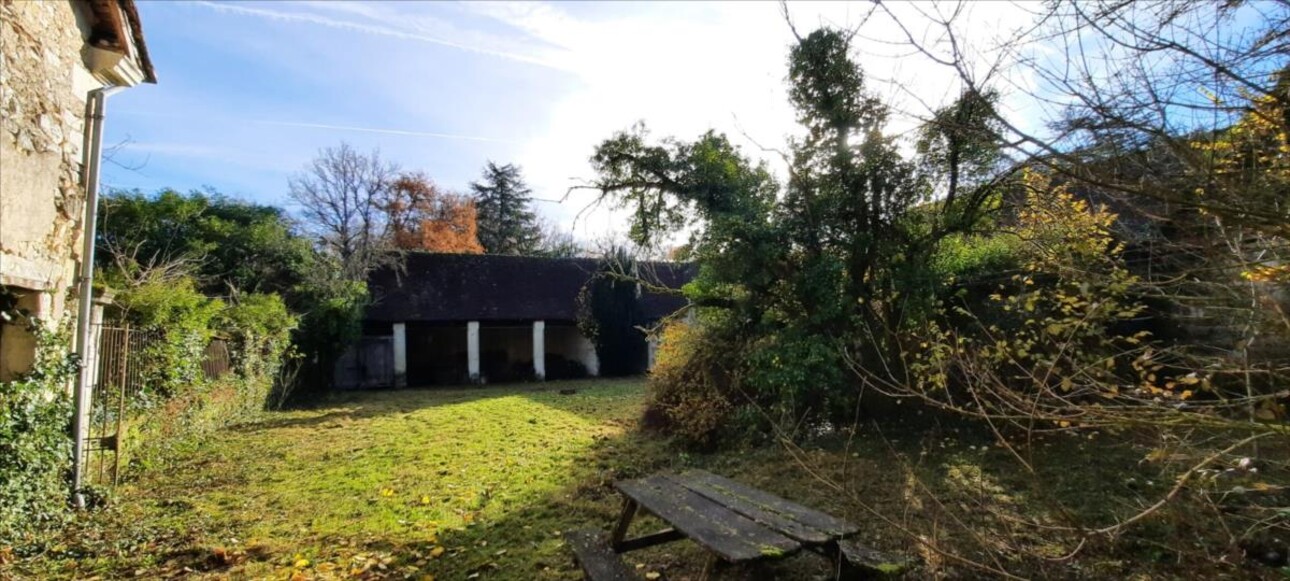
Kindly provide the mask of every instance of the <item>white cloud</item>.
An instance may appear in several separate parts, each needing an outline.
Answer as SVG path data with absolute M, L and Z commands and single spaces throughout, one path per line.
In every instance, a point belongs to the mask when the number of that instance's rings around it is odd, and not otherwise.
M 536 115 L 512 135 L 497 135 L 496 140 L 522 142 L 514 161 L 523 166 L 538 199 L 560 199 L 577 178 L 591 177 L 587 159 L 598 142 L 642 119 L 656 135 L 690 139 L 711 128 L 725 133 L 749 155 L 766 159 L 776 168 L 780 161 L 755 145 L 780 148 L 796 128 L 784 85 L 793 34 L 775 3 L 670 3 L 617 5 L 610 8 L 528 2 L 435 5 L 327 2 L 280 4 L 201 4 L 212 9 L 260 18 L 296 22 L 420 42 L 570 73 L 574 87 L 555 101 L 535 104 Z M 905 34 L 875 4 L 827 3 L 789 3 L 788 8 L 798 33 L 806 34 L 821 24 L 856 29 L 867 15 L 872 15 L 856 36 L 856 56 L 871 81 L 871 89 L 893 105 L 892 132 L 903 133 L 914 127 L 919 116 L 951 99 L 959 89 L 952 71 L 907 48 Z M 961 4 L 964 11 L 956 28 L 983 63 L 999 53 L 998 41 L 1009 31 L 1027 24 L 1032 16 L 1024 5 L 994 2 Z M 909 33 L 938 52 L 948 48 L 927 19 L 938 7 L 926 4 L 891 4 L 891 11 L 910 26 Z M 627 228 L 621 215 L 603 208 L 590 213 L 577 227 L 576 235 L 587 240 Z M 538 208 L 567 227 L 594 194 L 577 191 L 563 206 L 541 203 Z M 1003 76 L 1004 86 L 1027 87 L 1029 79 Z M 470 139 L 466 137 L 408 130 L 410 134 Z M 1025 111 L 1021 101 L 1007 100 L 1004 107 Z M 469 111 L 470 115 L 487 116 L 487 111 Z
M 781 166 L 779 157 L 758 147 L 783 148 L 787 136 L 797 131 L 785 88 L 788 50 L 795 38 L 775 3 L 666 4 L 650 14 L 590 21 L 577 19 L 557 5 L 523 3 L 470 5 L 479 12 L 566 50 L 561 64 L 577 74 L 583 86 L 563 100 L 549 105 L 546 122 L 522 150 L 518 161 L 543 197 L 558 198 L 580 177 L 588 177 L 587 159 L 595 144 L 638 120 L 645 120 L 655 135 L 691 139 L 709 128 L 724 132 L 750 155 Z M 959 91 L 952 71 L 898 45 L 906 39 L 883 13 L 876 13 L 856 39 L 857 56 L 871 80 L 871 89 L 894 104 L 893 132 L 908 131 L 929 108 L 941 105 Z M 1010 4 L 984 3 L 968 10 L 956 30 L 980 49 L 982 61 L 998 53 L 994 44 L 1004 33 L 1029 21 L 1030 14 Z M 821 24 L 855 29 L 871 6 L 837 3 L 803 4 L 793 3 L 788 6 L 797 31 L 803 35 Z M 602 208 L 586 216 L 576 232 L 585 239 L 625 228 L 622 214 Z M 574 192 L 557 214 L 567 228 L 575 215 L 595 198 L 593 192 Z M 892 9 L 902 20 L 925 21 L 917 9 L 903 4 Z M 935 29 L 926 27 L 916 30 L 920 42 L 931 42 L 937 50 Z

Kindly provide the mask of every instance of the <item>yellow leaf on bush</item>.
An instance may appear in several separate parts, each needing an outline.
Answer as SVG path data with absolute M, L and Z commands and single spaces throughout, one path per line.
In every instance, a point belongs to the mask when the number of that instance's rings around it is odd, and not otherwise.
M 446 549 L 442 546 L 435 546 L 430 552 L 431 557 L 436 558 L 442 556 Z

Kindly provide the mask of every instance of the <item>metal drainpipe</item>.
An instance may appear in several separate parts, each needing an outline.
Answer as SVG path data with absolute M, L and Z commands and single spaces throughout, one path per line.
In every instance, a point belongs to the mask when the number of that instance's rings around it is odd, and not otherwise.
M 82 365 L 77 377 L 73 394 L 75 413 L 73 429 L 73 468 L 72 501 L 77 508 L 83 508 L 85 503 L 82 492 L 91 403 L 90 380 L 93 371 L 87 364 L 92 331 L 90 323 L 92 308 L 95 238 L 97 219 L 97 207 L 103 131 L 107 98 L 126 87 L 111 86 L 89 91 L 89 127 L 85 138 L 84 179 L 86 197 L 83 233 L 84 237 L 78 281 L 78 308 L 75 352 L 79 355 Z

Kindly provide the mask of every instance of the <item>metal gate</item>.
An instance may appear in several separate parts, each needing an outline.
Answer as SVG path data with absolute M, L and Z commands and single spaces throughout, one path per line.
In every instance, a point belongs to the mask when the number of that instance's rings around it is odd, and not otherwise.
M 158 332 L 142 332 L 131 328 L 127 325 L 117 326 L 102 324 L 93 327 L 95 349 L 85 363 L 92 371 L 91 380 L 92 392 L 90 422 L 85 469 L 87 481 L 102 485 L 119 483 L 121 452 L 124 437 L 123 430 L 130 403 L 143 388 L 142 355 L 150 344 L 161 339 Z
M 365 336 L 352 346 L 335 362 L 335 382 L 337 387 L 343 389 L 366 389 L 392 386 L 394 374 L 393 365 L 393 351 L 392 336 Z
M 131 404 L 137 402 L 145 387 L 146 378 L 144 371 L 149 348 L 166 340 L 161 330 L 138 330 L 125 323 L 117 325 L 105 323 L 92 326 L 94 348 L 84 363 L 93 371 L 90 377 L 92 395 L 89 433 L 87 438 L 85 470 L 86 482 L 102 485 L 115 485 L 119 482 L 121 457 L 125 442 L 126 421 L 132 412 Z M 205 349 L 201 366 L 207 380 L 217 379 L 231 371 L 229 348 L 224 340 L 214 339 Z

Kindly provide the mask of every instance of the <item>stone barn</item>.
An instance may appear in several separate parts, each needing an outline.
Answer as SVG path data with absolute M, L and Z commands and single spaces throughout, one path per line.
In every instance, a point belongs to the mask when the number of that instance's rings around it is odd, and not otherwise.
M 377 270 L 368 281 L 373 300 L 365 314 L 362 339 L 337 363 L 337 385 L 343 388 L 393 387 L 573 378 L 599 375 L 600 368 L 594 345 L 577 329 L 578 297 L 599 266 L 596 259 L 421 253 L 409 253 L 402 269 Z M 693 277 L 692 265 L 646 261 L 640 264 L 641 276 L 653 285 L 678 289 Z M 686 306 L 682 296 L 641 291 L 639 304 L 645 324 L 652 323 Z M 652 363 L 653 345 L 651 341 L 648 361 L 641 361 L 642 372 Z

